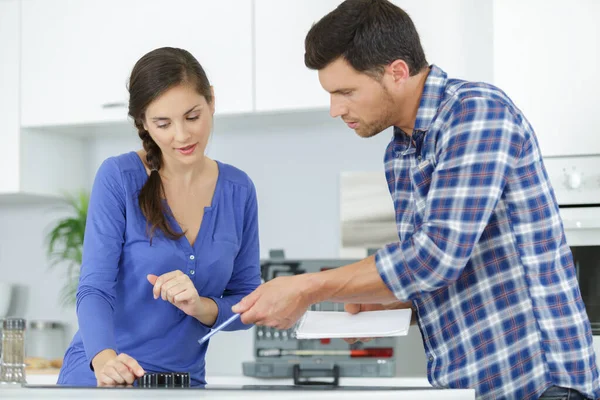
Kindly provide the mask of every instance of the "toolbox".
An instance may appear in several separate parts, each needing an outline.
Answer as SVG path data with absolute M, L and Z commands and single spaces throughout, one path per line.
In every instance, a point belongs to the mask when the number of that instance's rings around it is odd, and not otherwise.
M 273 378 L 294 378 L 294 385 L 325 385 L 338 386 L 340 377 L 395 377 L 395 337 L 377 338 L 366 343 L 358 342 L 350 345 L 341 339 L 320 339 L 298 340 L 295 336 L 295 327 L 286 330 L 257 326 L 254 329 L 254 361 L 243 362 L 243 375 L 252 377 Z M 317 272 L 350 264 L 359 261 L 358 259 L 286 259 L 283 250 L 271 250 L 269 259 L 261 261 L 261 273 L 263 282 L 285 275 L 295 275 L 310 272 Z M 345 312 L 343 303 L 322 302 L 311 306 L 310 311 L 332 311 Z

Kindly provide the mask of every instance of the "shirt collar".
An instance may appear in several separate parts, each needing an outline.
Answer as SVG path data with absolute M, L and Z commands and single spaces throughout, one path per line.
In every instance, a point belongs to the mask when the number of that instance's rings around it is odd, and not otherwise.
M 435 65 L 430 65 L 430 71 L 426 79 L 417 113 L 414 130 L 417 131 L 428 131 L 431 124 L 438 111 L 441 102 L 443 98 L 447 82 L 447 74 L 441 69 Z
M 424 85 L 417 114 L 414 128 L 414 132 L 422 131 L 424 132 L 428 131 L 433 120 L 437 113 L 445 92 L 447 81 L 447 74 L 437 66 L 432 64 Z M 406 144 L 411 141 L 406 134 L 397 127 L 394 127 L 394 135 L 399 144 Z

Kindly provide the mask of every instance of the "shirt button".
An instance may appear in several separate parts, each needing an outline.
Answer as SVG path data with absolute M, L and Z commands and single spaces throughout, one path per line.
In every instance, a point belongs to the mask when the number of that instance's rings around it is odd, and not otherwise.
M 190 275 L 194 275 L 195 274 L 195 270 L 190 270 L 189 273 Z
M 195 258 L 195 256 L 194 255 L 190 255 L 189 258 L 190 260 L 194 260 Z
M 433 361 L 433 356 L 430 356 L 429 359 L 429 361 Z

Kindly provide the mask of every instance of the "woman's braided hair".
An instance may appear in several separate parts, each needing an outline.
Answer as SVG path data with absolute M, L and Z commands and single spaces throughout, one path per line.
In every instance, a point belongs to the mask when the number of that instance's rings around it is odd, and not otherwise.
M 162 47 L 154 50 L 144 55 L 135 65 L 132 71 L 128 87 L 130 96 L 128 114 L 133 119 L 146 154 L 146 162 L 151 171 L 150 175 L 140 191 L 138 198 L 140 208 L 147 221 L 148 233 L 151 242 L 156 229 L 162 231 L 168 238 L 177 239 L 185 234 L 176 232 L 166 218 L 167 210 L 163 202 L 164 194 L 164 189 L 159 171 L 162 167 L 163 161 L 161 150 L 144 126 L 145 114 L 148 105 L 167 90 L 180 84 L 190 84 L 194 85 L 199 94 L 203 95 L 209 104 L 213 101 L 210 84 L 204 70 L 198 61 L 186 50 L 168 47 Z

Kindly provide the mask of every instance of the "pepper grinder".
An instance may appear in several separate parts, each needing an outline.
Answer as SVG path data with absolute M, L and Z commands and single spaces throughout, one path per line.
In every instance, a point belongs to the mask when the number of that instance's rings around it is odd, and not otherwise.
M 25 319 L 19 318 L 8 318 L 3 321 L 2 340 L 2 363 L 0 366 L 0 381 L 10 383 L 26 383 L 26 379 L 24 359 L 24 349 L 25 331 L 26 323 Z

